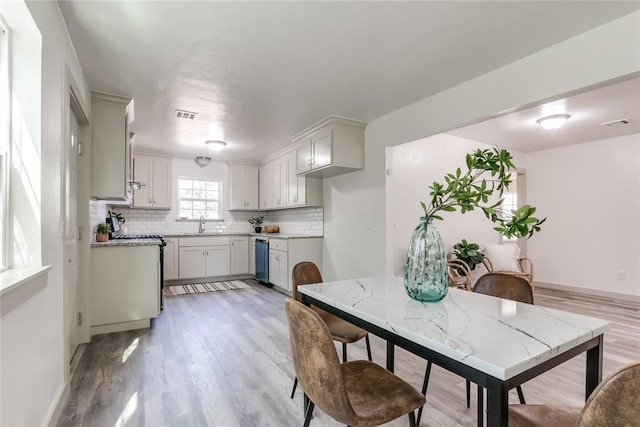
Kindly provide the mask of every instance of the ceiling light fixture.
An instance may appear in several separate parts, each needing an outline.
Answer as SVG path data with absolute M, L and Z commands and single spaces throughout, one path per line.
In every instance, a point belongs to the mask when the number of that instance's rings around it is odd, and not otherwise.
M 205 143 L 208 145 L 209 149 L 210 149 L 215 152 L 218 152 L 225 148 L 227 144 L 226 142 L 219 140 L 207 140 Z
M 555 129 L 562 127 L 565 123 L 571 116 L 567 114 L 557 114 L 538 119 L 536 123 L 538 123 L 542 128 L 550 130 Z
M 211 157 L 203 156 L 198 156 L 195 158 L 195 162 L 200 166 L 203 167 L 209 164 L 211 160 Z

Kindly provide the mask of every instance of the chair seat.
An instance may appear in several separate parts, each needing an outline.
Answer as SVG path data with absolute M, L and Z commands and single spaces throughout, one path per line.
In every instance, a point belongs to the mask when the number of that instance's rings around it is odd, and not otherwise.
M 425 397 L 416 389 L 395 375 L 375 363 L 360 360 L 342 364 L 341 368 L 348 396 L 353 409 L 360 421 L 353 426 L 374 426 L 386 423 L 417 409 L 425 404 Z
M 314 307 L 314 311 L 316 311 L 328 327 L 332 337 L 336 341 L 346 343 L 353 343 L 359 341 L 367 335 L 367 331 L 352 324 L 332 314 L 320 309 Z
M 575 426 L 580 416 L 581 408 L 577 408 L 560 406 L 534 405 L 509 405 L 509 427 L 547 427 L 551 426 L 556 427 Z

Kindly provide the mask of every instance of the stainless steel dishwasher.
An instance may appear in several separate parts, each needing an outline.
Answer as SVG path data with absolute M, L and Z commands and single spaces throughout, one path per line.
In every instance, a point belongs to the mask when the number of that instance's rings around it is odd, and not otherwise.
M 256 280 L 265 285 L 270 286 L 269 281 L 269 241 L 268 237 L 257 237 L 255 243 L 255 264 L 256 262 L 255 270 Z

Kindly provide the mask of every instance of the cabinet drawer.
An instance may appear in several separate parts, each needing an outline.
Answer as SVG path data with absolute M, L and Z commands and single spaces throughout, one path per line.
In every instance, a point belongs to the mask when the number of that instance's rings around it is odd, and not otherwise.
M 204 237 L 181 237 L 179 240 L 179 247 L 198 246 L 230 246 L 230 236 L 206 236 Z
M 269 248 L 272 249 L 283 251 L 287 252 L 288 250 L 287 240 L 283 239 L 274 239 L 270 238 L 269 241 Z

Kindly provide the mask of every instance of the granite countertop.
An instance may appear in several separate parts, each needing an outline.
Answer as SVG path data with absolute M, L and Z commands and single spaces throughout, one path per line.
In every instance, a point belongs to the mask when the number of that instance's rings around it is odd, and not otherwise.
M 106 242 L 92 242 L 91 247 L 104 247 L 127 246 L 147 246 L 160 245 L 160 240 L 156 239 L 135 239 L 127 240 L 121 239 L 119 240 L 110 240 Z

